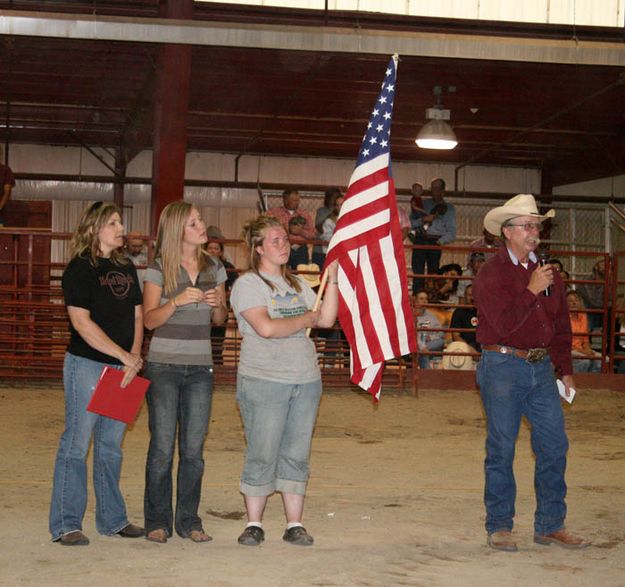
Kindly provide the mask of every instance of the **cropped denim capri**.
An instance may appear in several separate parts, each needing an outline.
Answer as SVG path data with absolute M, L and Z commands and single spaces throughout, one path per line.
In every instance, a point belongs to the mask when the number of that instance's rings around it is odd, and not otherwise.
M 309 460 L 312 436 L 322 390 L 321 380 L 300 384 L 283 383 L 239 375 L 237 381 L 237 400 L 243 421 L 247 443 L 246 457 L 240 485 L 242 494 L 253 497 L 267 496 L 276 491 L 284 493 L 304 495 L 309 475 Z

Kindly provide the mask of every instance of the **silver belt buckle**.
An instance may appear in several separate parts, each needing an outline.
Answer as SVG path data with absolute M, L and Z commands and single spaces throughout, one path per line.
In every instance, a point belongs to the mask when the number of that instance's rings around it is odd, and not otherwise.
M 528 349 L 527 354 L 526 361 L 529 363 L 536 363 L 541 361 L 545 358 L 547 354 L 547 350 L 542 348 L 535 348 L 533 349 Z

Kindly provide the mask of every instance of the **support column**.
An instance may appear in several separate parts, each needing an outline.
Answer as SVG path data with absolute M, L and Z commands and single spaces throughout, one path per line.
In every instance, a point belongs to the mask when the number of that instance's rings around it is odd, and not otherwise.
M 115 174 L 116 174 L 113 193 L 114 197 L 114 201 L 123 213 L 124 203 L 124 194 L 127 165 L 122 148 L 117 148 L 115 151 Z
M 183 198 L 187 141 L 187 122 L 190 80 L 192 46 L 169 44 L 161 47 L 156 68 L 156 86 L 154 106 L 154 132 L 151 209 L 151 233 L 155 235 L 161 210 L 169 203 Z M 162 16 L 176 19 L 193 18 L 193 0 L 168 0 L 164 6 Z

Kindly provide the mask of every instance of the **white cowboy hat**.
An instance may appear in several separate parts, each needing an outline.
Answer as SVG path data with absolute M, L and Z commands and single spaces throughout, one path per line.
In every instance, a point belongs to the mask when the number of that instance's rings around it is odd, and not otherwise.
M 316 287 L 320 285 L 320 268 L 318 264 L 314 263 L 307 264 L 298 264 L 296 268 L 297 272 L 304 272 L 300 273 L 300 277 L 302 277 L 311 288 Z
M 498 236 L 501 234 L 501 227 L 503 223 L 515 217 L 524 216 L 531 216 L 541 220 L 555 216 L 555 211 L 551 209 L 543 215 L 539 214 L 534 196 L 530 194 L 519 194 L 509 200 L 503 205 L 489 211 L 484 218 L 484 228 L 493 235 Z
M 475 369 L 472 357 L 468 355 L 451 355 L 447 353 L 465 352 L 470 353 L 475 351 L 468 343 L 461 341 L 455 341 L 450 343 L 449 343 L 443 352 L 442 365 L 442 369 L 447 370 L 471 370 Z

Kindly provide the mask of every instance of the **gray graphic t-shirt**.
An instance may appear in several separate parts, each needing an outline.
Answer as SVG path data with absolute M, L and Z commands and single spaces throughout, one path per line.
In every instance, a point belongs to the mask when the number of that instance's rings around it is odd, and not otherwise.
M 298 276 L 302 291 L 297 293 L 283 278 L 264 274 L 262 276 L 277 287 L 273 290 L 256 275 L 250 272 L 238 278 L 232 289 L 230 300 L 243 340 L 238 370 L 239 374 L 282 383 L 309 383 L 321 378 L 314 344 L 303 329 L 287 337 L 277 338 L 265 338 L 259 335 L 241 314 L 246 310 L 256 307 L 266 307 L 269 315 L 273 320 L 300 315 L 313 307 L 317 294 Z

